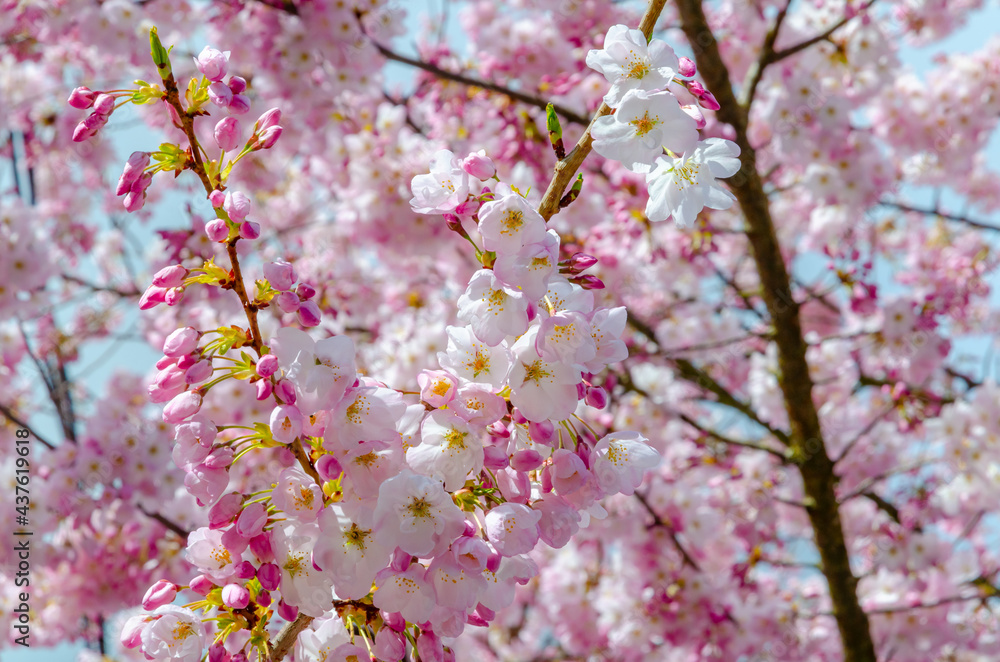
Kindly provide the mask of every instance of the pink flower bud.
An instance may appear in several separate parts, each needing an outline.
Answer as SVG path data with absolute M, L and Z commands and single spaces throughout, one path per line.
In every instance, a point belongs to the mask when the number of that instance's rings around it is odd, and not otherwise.
M 146 592 L 142 600 L 142 607 L 148 611 L 153 611 L 158 607 L 163 605 L 172 603 L 178 592 L 178 586 L 168 581 L 161 579 L 154 583 Z
M 211 645 L 208 650 L 207 662 L 230 662 L 230 655 L 222 642 L 218 642 Z
M 225 199 L 225 192 L 218 190 L 214 190 L 209 194 L 208 198 L 213 207 L 216 208 L 223 207 Z
M 276 384 L 274 388 L 275 394 L 280 400 L 287 404 L 292 405 L 296 402 L 296 394 L 294 385 L 288 379 L 280 379 Z
M 321 479 L 325 481 L 334 480 L 340 476 L 342 472 L 342 466 L 334 455 L 327 454 L 320 457 L 316 463 L 316 469 Z
M 298 614 L 298 608 L 287 604 L 282 599 L 278 605 L 277 611 L 280 617 L 289 622 L 294 621 Z
M 542 456 L 536 451 L 528 449 L 523 449 L 515 452 L 510 459 L 510 466 L 517 471 L 524 472 L 532 471 L 542 465 Z
M 210 378 L 214 371 L 212 361 L 205 359 L 196 362 L 186 371 L 185 378 L 185 382 L 189 385 L 198 384 Z
M 250 111 L 250 101 L 248 97 L 242 94 L 234 94 L 231 100 L 227 107 L 228 112 L 237 115 L 241 115 Z
M 297 311 L 301 302 L 297 294 L 290 292 L 283 292 L 274 298 L 273 301 L 280 310 L 285 313 L 293 313 Z
M 389 628 L 382 628 L 376 635 L 372 651 L 377 659 L 387 662 L 398 662 L 404 658 L 406 647 L 405 640 L 402 634 Z
M 383 619 L 388 627 L 398 632 L 403 632 L 406 628 L 406 621 L 399 612 L 391 612 L 387 613 L 383 612 Z
M 115 98 L 108 94 L 98 94 L 94 101 L 94 114 L 101 115 L 106 118 L 113 112 L 115 104 Z
M 272 597 L 269 591 L 265 590 L 261 590 L 258 594 L 256 600 L 257 604 L 266 608 L 270 606 L 272 602 Z
M 235 583 L 230 583 L 223 587 L 222 592 L 222 599 L 224 604 L 229 607 L 235 609 L 243 609 L 248 606 L 250 599 L 250 593 L 245 587 Z
M 68 102 L 71 107 L 78 109 L 85 109 L 89 108 L 93 105 L 97 94 L 85 86 L 81 86 L 74 89 L 68 99 Z
M 248 240 L 252 240 L 258 238 L 260 235 L 260 224 L 252 221 L 244 221 L 240 224 L 239 233 L 241 238 Z
M 606 390 L 600 387 L 589 387 L 585 400 L 586 404 L 597 409 L 604 409 L 608 403 L 608 396 Z
M 227 151 L 235 150 L 239 146 L 241 129 L 240 124 L 238 119 L 234 117 L 225 117 L 216 124 L 214 131 L 214 136 L 220 149 Z
M 465 172 L 472 176 L 484 181 L 491 179 L 496 173 L 496 168 L 492 160 L 483 153 L 471 153 L 462 161 L 462 167 Z
M 222 82 L 215 82 L 208 87 L 208 93 L 210 101 L 221 108 L 228 108 L 233 100 L 234 96 L 230 88 Z
M 206 46 L 194 60 L 199 71 L 208 79 L 215 82 L 221 81 L 224 77 L 227 70 L 230 53 L 229 51 L 221 52 Z
M 167 289 L 164 295 L 164 302 L 169 306 L 177 305 L 183 299 L 184 293 L 184 288 L 178 287 Z
M 704 86 L 698 81 L 687 81 L 686 86 L 690 93 L 697 98 L 701 98 L 702 95 L 706 93 Z
M 310 285 L 306 283 L 299 283 L 295 291 L 301 300 L 305 300 L 312 299 L 316 294 L 315 288 Z
M 216 218 L 206 223 L 205 228 L 206 235 L 211 241 L 220 243 L 226 241 L 229 235 L 229 228 L 227 224 L 224 220 Z
M 209 526 L 212 529 L 217 529 L 227 525 L 233 520 L 240 511 L 243 500 L 242 496 L 238 493 L 233 492 L 224 495 L 213 505 L 208 514 Z
M 268 380 L 261 380 L 256 383 L 256 399 L 259 401 L 263 401 L 267 399 L 271 396 L 273 389 L 272 383 Z
M 253 130 L 253 134 L 258 134 L 267 129 L 277 125 L 280 121 L 281 117 L 281 111 L 277 108 L 272 108 L 261 115 L 255 124 Z
M 183 327 L 172 332 L 164 341 L 163 350 L 165 356 L 174 357 L 180 357 L 193 353 L 197 348 L 197 344 L 201 336 L 200 332 L 192 327 Z
M 719 110 L 721 106 L 717 100 L 711 92 L 705 91 L 703 95 L 699 99 L 699 104 L 704 108 L 715 111 Z
M 578 252 L 571 256 L 564 264 L 565 273 L 578 274 L 594 266 L 599 260 L 595 257 L 584 253 Z
M 245 79 L 239 76 L 234 75 L 229 78 L 228 85 L 234 95 L 243 93 L 247 89 L 247 84 Z
M 444 652 L 442 640 L 432 631 L 428 630 L 422 630 L 417 641 L 417 652 L 421 662 L 444 662 Z
M 243 193 L 239 191 L 230 191 L 226 193 L 223 207 L 232 221 L 241 222 L 246 219 L 252 208 L 252 204 L 247 196 Z
M 498 470 L 506 468 L 509 464 L 509 459 L 505 447 L 492 445 L 486 445 L 484 448 L 484 466 L 491 469 Z
M 159 270 L 154 276 L 152 280 L 152 284 L 159 287 L 168 288 L 177 287 L 182 285 L 189 272 L 186 268 L 179 264 L 165 267 Z
M 237 531 L 242 537 L 250 539 L 255 537 L 261 534 L 268 519 L 267 509 L 263 503 L 259 502 L 255 502 L 246 506 L 240 514 L 236 521 L 236 527 Z
M 272 354 L 262 356 L 256 366 L 256 373 L 262 377 L 269 377 L 277 371 L 279 364 L 277 357 Z
M 167 289 L 150 285 L 141 297 L 138 305 L 140 310 L 148 310 L 165 301 L 165 296 Z
M 196 391 L 186 391 L 174 397 L 164 408 L 162 415 L 162 419 L 165 423 L 172 424 L 179 423 L 194 415 L 200 410 L 202 403 L 202 395 Z
M 266 532 L 250 540 L 249 549 L 260 562 L 265 564 L 274 561 L 274 556 L 271 544 L 271 536 L 270 532 Z M 260 570 L 257 575 L 260 576 Z
M 604 289 L 605 287 L 604 283 L 598 277 L 591 275 L 585 275 L 572 280 L 586 290 L 599 289 Z
M 688 58 L 683 56 L 679 57 L 679 66 L 678 73 L 683 77 L 688 78 L 693 77 L 696 73 L 696 66 L 695 62 Z
M 322 316 L 318 306 L 315 302 L 310 300 L 302 302 L 296 312 L 298 320 L 301 325 L 308 328 L 317 326 L 321 323 Z
M 259 134 L 256 149 L 270 149 L 277 141 L 280 137 L 283 131 L 282 127 L 280 125 L 267 128 Z
M 261 585 L 265 590 L 272 591 L 278 589 L 280 585 L 281 575 L 279 567 L 273 563 L 264 563 L 257 569 L 257 577 Z M 251 548 L 253 544 L 251 541 Z
M 295 275 L 294 268 L 291 264 L 283 260 L 267 263 L 263 267 L 263 273 L 273 289 L 281 291 L 287 291 L 291 290 L 296 279 Z
M 95 112 L 90 115 L 78 124 L 74 132 L 73 139 L 76 142 L 80 142 L 95 135 L 107 122 L 109 116 L 100 114 Z
M 192 590 L 200 595 L 207 596 L 216 586 L 212 580 L 203 575 L 198 575 L 192 579 L 189 585 Z
M 115 194 L 119 196 L 127 193 L 132 190 L 134 183 L 143 176 L 143 172 L 150 162 L 150 152 L 135 151 L 130 156 L 125 166 L 117 186 Z

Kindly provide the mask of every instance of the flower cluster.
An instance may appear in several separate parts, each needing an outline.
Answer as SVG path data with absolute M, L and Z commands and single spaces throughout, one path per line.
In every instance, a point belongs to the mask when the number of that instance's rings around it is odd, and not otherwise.
M 679 59 L 665 42 L 655 39 L 648 43 L 641 31 L 616 24 L 606 35 L 603 49 L 589 51 L 586 64 L 602 73 L 612 86 L 603 101 L 616 109 L 614 114 L 598 118 L 593 126 L 594 150 L 607 158 L 616 160 L 632 171 L 645 174 L 650 196 L 645 212 L 649 220 L 656 222 L 672 217 L 678 225 L 689 226 L 703 208 L 728 209 L 736 198 L 716 180 L 734 175 L 739 169 L 739 146 L 726 139 L 712 138 L 699 142 L 698 129 L 704 127 L 705 120 L 696 106 L 682 107 L 667 86 L 672 83 L 684 86 L 702 106 L 713 110 L 719 107 L 713 95 L 696 81 L 686 80 L 696 73 L 694 63 L 685 58 Z
M 410 643 L 423 655 L 436 660 L 467 625 L 484 626 L 513 601 L 515 587 L 535 577 L 536 565 L 528 555 L 541 543 L 560 548 L 593 517 L 604 517 L 603 497 L 632 493 L 661 458 L 636 431 L 598 435 L 577 413 L 579 407 L 605 408 L 609 397 L 594 376 L 629 355 L 623 340 L 625 309 L 597 306 L 592 291 L 604 286 L 596 276 L 582 273 L 598 261 L 585 254 L 561 255 L 561 238 L 516 188 L 499 180 L 492 160 L 482 150 L 461 160 L 445 149 L 433 155 L 430 173 L 413 177 L 411 205 L 416 212 L 445 214 L 448 226 L 473 244 L 480 266 L 457 301 L 458 326 L 447 327 L 448 347 L 438 354 L 439 369 L 428 368 L 418 375 L 419 393 L 395 390 L 359 371 L 354 341 L 341 334 L 317 340 L 301 329 L 281 325 L 269 340 L 257 327 L 256 312 L 273 307 L 308 328 L 321 323 L 314 288 L 297 281 L 294 267 L 283 259 L 265 264 L 253 299 L 243 288 L 236 243 L 258 238 L 261 226 L 249 220 L 251 201 L 240 191 L 222 189 L 236 160 L 223 162 L 234 124 L 230 116 L 216 124 L 215 136 L 223 155 L 209 167 L 185 159 L 175 164 L 201 175 L 217 217 L 204 226 L 209 240 L 225 245 L 234 269 L 224 270 L 209 260 L 196 269 L 173 263 L 157 272 L 141 306 L 179 303 L 185 289 L 200 285 L 238 293 L 250 324 L 200 330 L 189 325 L 168 335 L 148 394 L 154 402 L 165 402 L 163 421 L 174 426 L 174 462 L 185 471 L 184 488 L 208 513 L 208 524 L 190 533 L 184 556 L 199 573 L 186 588 L 204 597 L 182 609 L 169 604 L 181 588 L 164 580 L 151 586 L 142 606 L 150 613 L 132 618 L 121 636 L 125 647 L 139 647 L 148 659 L 196 660 L 211 638 L 210 659 L 266 654 L 273 617 L 319 619 L 299 647 L 357 653 L 357 633 L 381 661 L 399 661 Z M 274 401 L 267 423 L 231 424 L 205 408 L 213 390 L 231 380 L 255 385 L 257 401 Z M 297 461 L 282 469 L 269 489 L 246 494 L 232 476 L 242 457 L 266 450 Z M 233 112 L 239 91 L 230 100 L 221 87 L 229 56 L 206 48 L 196 61 L 212 103 Z M 148 154 L 137 153 L 127 166 L 119 188 L 124 191 L 149 162 Z M 332 616 L 335 604 L 378 614 L 379 623 Z M 276 111 L 255 126 L 254 136 L 274 136 Z M 199 619 L 198 610 L 217 621 L 214 633 Z M 173 109 L 182 122 L 194 120 L 192 110 Z

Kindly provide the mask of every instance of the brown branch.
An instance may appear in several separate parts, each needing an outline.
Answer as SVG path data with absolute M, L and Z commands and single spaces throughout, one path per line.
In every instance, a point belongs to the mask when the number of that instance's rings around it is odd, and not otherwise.
M 82 286 L 96 292 L 108 292 L 123 298 L 131 298 L 139 296 L 143 293 L 136 289 L 128 290 L 122 290 L 109 285 L 100 285 L 89 282 L 81 278 L 68 274 L 62 274 L 62 279 Z
M 504 95 L 512 99 L 544 110 L 550 102 L 534 96 L 508 88 L 502 85 L 464 75 L 446 70 L 428 62 L 402 55 L 372 40 L 372 45 L 387 59 L 407 65 L 430 73 L 439 78 L 462 84 L 471 87 L 475 87 Z M 565 119 L 575 124 L 588 125 L 588 119 L 569 109 L 559 104 L 552 104 L 554 110 Z
M 748 72 L 743 91 L 743 98 L 739 101 L 745 113 L 749 113 L 758 86 L 766 68 L 770 63 L 770 59 L 775 56 L 774 44 L 790 7 L 792 0 L 786 0 L 785 4 L 778 13 L 774 22 L 765 37 L 758 60 L 752 64 Z
M 703 434 L 726 444 L 766 452 L 774 456 L 784 464 L 790 461 L 784 451 L 771 448 L 762 444 L 749 441 L 733 439 L 703 426 L 691 417 L 681 412 L 670 412 L 674 415 Z
M 776 52 L 769 58 L 766 64 L 772 64 L 798 53 L 821 41 L 826 40 L 835 32 L 845 25 L 851 20 L 859 16 L 874 4 L 877 0 L 869 0 L 866 4 L 857 11 L 854 15 L 845 17 L 823 32 L 811 38 L 807 39 L 792 46 Z
M 1000 231 L 1000 226 L 993 225 L 966 217 L 961 215 L 946 213 L 936 208 L 921 208 L 902 203 L 891 201 L 880 201 L 879 205 L 886 207 L 893 208 L 902 211 L 936 216 L 946 220 L 962 223 L 974 228 L 992 231 Z
M 10 422 L 19 427 L 26 429 L 31 435 L 45 446 L 51 450 L 55 450 L 55 446 L 40 435 L 26 422 L 21 419 L 10 409 L 1 403 L 0 404 L 0 411 Z
M 900 514 L 898 508 L 894 505 L 887 501 L 876 493 L 869 490 L 860 494 L 871 501 L 881 510 L 885 513 L 898 524 L 901 524 Z
M 607 104 L 603 102 L 575 146 L 566 157 L 556 163 L 553 177 L 538 208 L 539 213 L 547 221 L 560 210 L 560 202 L 566 189 L 572 181 L 576 173 L 591 150 L 593 140 L 591 134 L 594 124 L 598 119 L 613 112 Z M 655 25 L 667 0 L 651 0 L 649 5 L 640 22 L 639 28 L 648 40 L 651 36 Z
M 296 438 L 289 447 L 303 469 L 321 488 L 324 484 L 303 447 L 300 440 Z
M 752 421 L 765 429 L 771 434 L 787 445 L 791 444 L 787 433 L 764 422 L 756 413 L 750 405 L 738 399 L 706 372 L 685 359 L 673 358 L 666 359 L 677 368 L 677 375 L 686 381 L 690 382 L 715 395 L 718 403 L 733 409 L 739 412 Z M 654 331 L 649 325 L 632 314 L 628 312 L 627 323 L 659 348 Z
M 169 530 L 173 532 L 186 541 L 190 532 L 186 530 L 171 520 L 159 513 L 151 512 L 148 511 L 139 504 L 138 508 L 143 514 L 159 523 Z
M 816 406 L 812 398 L 813 385 L 809 370 L 798 305 L 792 297 L 789 273 L 778 240 L 767 196 L 756 163 L 756 155 L 748 137 L 747 114 L 736 98 L 728 69 L 704 13 L 701 0 L 676 0 L 684 32 L 690 44 L 694 45 L 698 71 L 706 87 L 719 101 L 718 119 L 733 126 L 735 140 L 741 151 L 741 170 L 728 180 L 746 221 L 748 238 L 762 288 L 761 293 L 772 322 L 778 355 L 778 378 L 789 420 L 792 457 L 801 474 L 815 543 L 819 551 L 843 648 L 845 662 L 876 662 L 876 655 L 868 618 L 857 599 L 857 579 L 852 573 L 835 491 L 838 478 L 827 452 Z M 771 60 L 777 61 L 791 55 L 828 36 L 840 26 L 836 25 L 826 34 L 776 53 Z
M 638 491 L 634 493 L 635 498 L 643 505 L 646 510 L 653 518 L 652 526 L 662 527 L 668 534 L 681 555 L 685 564 L 700 572 L 699 566 L 681 544 L 676 535 L 675 529 L 670 525 L 663 521 L 661 517 L 655 512 L 643 494 Z
M 274 643 L 268 658 L 268 662 L 279 662 L 284 658 L 294 645 L 299 634 L 312 622 L 313 618 L 302 613 L 299 613 L 295 620 L 285 625 L 279 633 Z

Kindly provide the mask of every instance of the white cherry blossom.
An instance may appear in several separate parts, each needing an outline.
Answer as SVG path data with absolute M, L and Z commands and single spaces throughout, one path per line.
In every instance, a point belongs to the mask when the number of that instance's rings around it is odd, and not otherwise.
M 678 226 L 689 226 L 704 207 L 721 210 L 730 208 L 736 196 L 717 182 L 717 178 L 731 177 L 740 169 L 739 148 L 734 142 L 717 138 L 711 138 L 700 143 L 690 155 L 678 158 L 667 156 L 660 157 L 653 168 L 646 176 L 650 196 L 645 212 L 650 221 L 657 222 L 672 216 Z
M 627 91 L 634 89 L 651 91 L 665 88 L 679 69 L 679 61 L 672 48 L 663 41 L 655 39 L 648 43 L 642 31 L 619 24 L 609 28 L 604 41 L 604 48 L 600 50 L 589 50 L 586 59 L 587 65 L 603 74 L 612 85 L 604 100 L 610 107 L 617 107 Z

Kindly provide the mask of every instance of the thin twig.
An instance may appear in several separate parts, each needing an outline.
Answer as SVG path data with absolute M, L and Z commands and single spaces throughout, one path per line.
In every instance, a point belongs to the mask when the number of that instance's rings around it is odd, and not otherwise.
M 0 404 L 0 411 L 10 422 L 19 427 L 26 429 L 31 435 L 45 446 L 51 450 L 55 450 L 55 446 L 40 435 L 26 422 L 21 419 L 10 409 L 1 403 Z
M 634 492 L 634 496 L 644 507 L 653 518 L 653 526 L 662 527 L 668 534 L 681 555 L 683 559 L 684 564 L 689 566 L 700 572 L 699 566 L 681 544 L 676 535 L 676 532 L 672 526 L 667 524 L 655 511 L 646 499 L 644 495 L 639 492 Z

